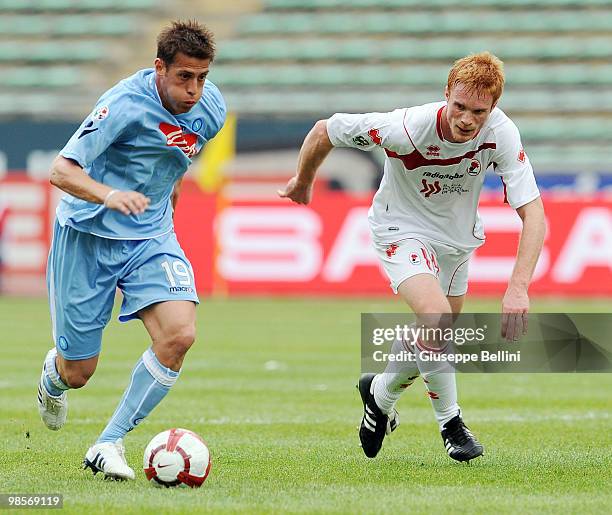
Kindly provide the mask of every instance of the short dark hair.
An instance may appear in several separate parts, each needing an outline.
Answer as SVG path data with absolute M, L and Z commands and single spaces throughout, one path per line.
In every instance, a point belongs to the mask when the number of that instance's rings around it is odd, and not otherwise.
M 190 57 L 201 59 L 209 59 L 213 61 L 215 54 L 215 49 L 214 36 L 205 26 L 194 20 L 181 21 L 177 20 L 172 22 L 172 24 L 164 28 L 157 38 L 157 57 L 161 59 L 167 65 L 172 64 L 177 53 L 182 53 Z

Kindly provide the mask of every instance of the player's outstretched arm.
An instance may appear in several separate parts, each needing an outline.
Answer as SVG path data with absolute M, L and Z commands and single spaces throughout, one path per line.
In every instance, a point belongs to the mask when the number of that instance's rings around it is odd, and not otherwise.
M 289 180 L 287 185 L 284 190 L 278 190 L 278 195 L 282 198 L 288 198 L 297 203 L 306 205 L 311 201 L 312 191 L 316 173 L 321 164 L 333 147 L 327 132 L 327 120 L 319 120 L 313 127 L 305 138 L 299 153 L 296 175 Z
M 521 219 L 523 224 L 516 261 L 507 289 L 502 302 L 502 336 L 509 340 L 516 340 L 521 335 L 527 333 L 527 319 L 526 315 L 529 310 L 528 288 L 530 283 L 542 248 L 546 230 L 545 215 L 542 201 L 540 197 L 518 208 L 517 212 Z
M 151 200 L 139 192 L 115 190 L 94 180 L 74 161 L 59 155 L 53 162 L 50 173 L 50 183 L 75 197 L 94 203 L 103 204 L 108 208 L 117 210 L 127 215 L 145 212 Z

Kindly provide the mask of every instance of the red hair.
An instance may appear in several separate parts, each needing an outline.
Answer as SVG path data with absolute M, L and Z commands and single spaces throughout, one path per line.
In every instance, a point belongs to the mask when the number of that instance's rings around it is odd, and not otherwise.
M 499 58 L 487 51 L 476 54 L 471 54 L 456 61 L 449 72 L 447 84 L 449 92 L 456 84 L 462 84 L 469 90 L 492 95 L 494 105 L 501 96 L 503 90 L 505 79 L 503 67 L 503 63 Z

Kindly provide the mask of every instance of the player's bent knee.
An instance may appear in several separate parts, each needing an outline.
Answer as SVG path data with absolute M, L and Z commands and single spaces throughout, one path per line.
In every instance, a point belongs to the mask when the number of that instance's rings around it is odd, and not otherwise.
M 82 388 L 87 383 L 89 379 L 94 373 L 96 369 L 98 358 L 97 356 L 84 360 L 78 360 L 74 361 L 64 359 L 58 356 L 57 367 L 61 378 L 68 387 L 75 389 Z
M 167 340 L 167 346 L 171 348 L 175 356 L 184 356 L 195 341 L 195 326 L 191 325 L 185 325 L 177 328 Z
M 453 315 L 451 309 L 445 309 L 444 306 L 432 304 L 425 311 L 417 312 L 419 323 L 431 328 L 445 328 L 453 326 Z
M 452 312 L 449 305 L 445 303 L 441 302 L 437 303 L 438 302 L 427 302 L 422 305 L 421 312 L 423 313 L 442 314 L 440 315 L 449 314 Z
M 81 388 L 86 385 L 93 372 L 90 374 L 78 370 L 74 371 L 69 370 L 64 372 L 64 376 L 63 379 L 70 388 L 75 389 Z
M 412 307 L 416 313 L 421 314 L 450 315 L 452 312 L 450 305 L 446 302 L 439 301 L 433 300 L 423 299 L 423 301 Z

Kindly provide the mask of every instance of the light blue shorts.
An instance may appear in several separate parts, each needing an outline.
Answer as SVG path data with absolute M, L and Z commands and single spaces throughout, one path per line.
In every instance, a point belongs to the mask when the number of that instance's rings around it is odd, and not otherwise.
M 139 317 L 138 312 L 143 308 L 162 301 L 185 300 L 198 303 L 192 267 L 181 248 L 173 231 L 156 238 L 144 240 L 113 240 L 78 231 L 68 226 L 61 227 L 56 220 L 47 269 L 47 280 L 54 341 L 59 352 L 65 359 L 72 360 L 86 359 L 98 355 L 101 347 L 102 331 L 110 319 L 117 287 L 123 292 L 123 299 L 119 319 L 123 322 Z

